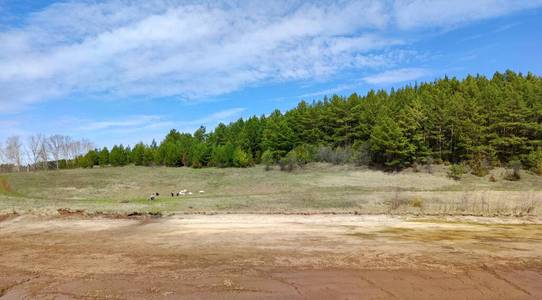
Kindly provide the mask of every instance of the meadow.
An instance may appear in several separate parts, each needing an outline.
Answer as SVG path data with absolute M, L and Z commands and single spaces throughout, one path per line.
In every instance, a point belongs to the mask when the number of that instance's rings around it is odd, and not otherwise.
M 248 168 L 206 168 L 202 169 L 134 166 L 10 173 L 0 174 L 0 213 L 17 213 L 54 214 L 60 209 L 89 213 L 127 214 L 134 213 L 157 213 L 161 214 L 182 213 L 329 213 L 374 214 L 457 215 L 501 216 L 540 216 L 542 212 L 542 178 L 523 170 L 520 181 L 508 181 L 504 179 L 504 169 L 495 169 L 484 178 L 466 174 L 459 182 L 447 176 L 447 166 L 442 165 L 436 166 L 431 174 L 407 169 L 400 172 L 391 173 L 346 165 L 341 166 L 319 163 L 311 163 L 304 168 L 285 173 L 276 169 L 265 171 L 263 166 Z M 171 197 L 170 193 L 182 190 L 193 191 L 192 195 Z M 161 193 L 157 200 L 149 201 L 147 196 L 156 192 Z M 492 175 L 496 178 L 494 182 L 488 179 Z

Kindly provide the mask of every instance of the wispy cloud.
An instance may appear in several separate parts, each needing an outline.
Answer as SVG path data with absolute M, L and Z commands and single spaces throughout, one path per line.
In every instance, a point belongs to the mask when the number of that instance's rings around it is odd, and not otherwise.
M 156 0 L 138 4 L 132 2 L 108 1 L 89 4 L 72 2 L 56 4 L 28 19 L 24 26 L 0 33 L 0 89 L 4 91 L 0 97 L 1 109 L 5 110 L 72 93 L 97 94 L 119 97 L 143 96 L 148 97 L 176 96 L 182 98 L 194 99 L 227 93 L 248 85 L 272 81 L 283 81 L 328 76 L 344 68 L 357 68 L 381 64 L 369 52 L 402 42 L 372 33 L 352 34 L 365 28 L 376 29 L 386 25 L 386 17 L 381 3 L 370 1 L 351 1 L 336 3 L 295 4 L 285 1 L 263 4 L 250 2 L 189 4 Z
M 369 76 L 364 77 L 363 80 L 368 83 L 376 85 L 385 84 L 390 84 L 403 82 L 416 80 L 428 76 L 432 73 L 430 70 L 422 68 L 404 68 L 400 69 L 390 70 L 384 72 Z
M 76 123 L 81 124 L 71 131 L 78 133 L 98 132 L 117 133 L 123 133 L 134 132 L 153 129 L 176 129 L 189 132 L 201 125 L 208 126 L 217 124 L 220 122 L 227 122 L 238 116 L 247 109 L 238 107 L 219 111 L 203 117 L 194 119 L 178 119 L 171 117 L 152 115 L 136 115 L 118 119 L 100 120 L 62 120 L 61 122 L 65 124 L 71 124 Z M 0 127 L 3 125 L 0 121 Z
M 139 128 L 142 126 L 147 126 L 150 124 L 154 124 L 162 119 L 160 116 L 146 115 L 140 116 L 135 116 L 118 120 L 98 121 L 94 121 L 83 125 L 76 128 L 76 130 L 81 131 L 93 131 L 110 129 L 127 128 Z
M 340 93 L 344 91 L 355 89 L 361 85 L 360 83 L 354 83 L 350 84 L 341 84 L 335 87 L 330 88 L 305 94 L 299 96 L 298 98 L 308 98 L 321 96 L 326 95 L 331 95 Z
M 203 125 L 208 123 L 221 122 L 228 121 L 230 118 L 234 117 L 238 117 L 240 114 L 246 110 L 246 108 L 242 108 L 238 107 L 239 108 L 233 108 L 217 112 L 203 118 L 198 119 L 189 121 L 187 122 L 183 122 L 181 123 L 186 124 Z
M 155 139 L 159 141 L 165 136 L 170 129 L 176 129 L 182 132 L 186 132 L 191 133 L 202 125 L 209 128 L 215 126 L 221 122 L 227 123 L 239 117 L 247 109 L 238 107 L 223 110 L 201 117 L 189 119 L 184 115 L 180 120 L 178 116 L 171 115 L 167 116 L 163 115 L 136 115 L 112 119 L 90 120 L 61 119 L 56 122 L 66 128 L 73 128 L 63 132 L 53 132 L 70 135 L 76 137 L 85 137 L 98 142 L 97 146 L 110 146 L 121 143 L 125 145 L 133 145 L 138 142 L 142 141 L 148 143 Z M 54 127 L 60 127 L 59 124 Z
M 326 78 L 345 70 L 368 70 L 381 69 L 395 64 L 399 56 L 392 54 L 401 51 L 406 42 L 396 34 L 390 35 L 396 29 L 409 30 L 462 25 L 471 22 L 499 16 L 542 5 L 542 0 L 459 0 L 455 1 L 395 0 L 375 1 L 371 0 L 321 1 L 310 2 L 281 0 L 268 2 L 256 1 L 123 1 L 111 0 L 86 2 L 69 1 L 55 3 L 37 12 L 22 17 L 22 21 L 0 26 L 0 112 L 13 111 L 38 102 L 75 94 L 123 99 L 134 97 L 156 98 L 172 96 L 190 100 L 216 96 L 263 83 Z

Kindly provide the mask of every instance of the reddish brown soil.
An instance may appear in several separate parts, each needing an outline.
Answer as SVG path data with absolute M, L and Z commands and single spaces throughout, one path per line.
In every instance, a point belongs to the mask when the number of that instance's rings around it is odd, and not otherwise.
M 480 225 L 469 223 L 410 222 L 403 219 L 381 216 L 307 216 L 229 215 L 199 216 L 176 216 L 158 219 L 83 219 L 76 216 L 51 219 L 32 216 L 14 216 L 0 221 L 0 299 L 307 299 L 542 299 L 542 227 L 538 225 Z

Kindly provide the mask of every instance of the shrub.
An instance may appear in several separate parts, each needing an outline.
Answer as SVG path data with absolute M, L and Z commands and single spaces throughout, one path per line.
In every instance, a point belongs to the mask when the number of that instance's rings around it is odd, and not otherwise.
M 321 146 L 317 149 L 316 153 L 315 160 L 319 162 L 331 162 L 332 160 L 333 154 L 333 150 L 331 147 L 325 146 Z
M 291 172 L 298 164 L 299 166 L 298 158 L 296 152 L 292 149 L 287 155 L 279 160 L 279 164 L 281 171 L 286 171 Z
M 295 154 L 296 163 L 301 166 L 302 166 L 314 160 L 314 151 L 312 147 L 308 145 L 304 144 L 298 146 L 292 150 Z
M 362 141 L 356 141 L 354 144 L 352 151 L 352 160 L 356 165 L 360 166 L 365 165 L 369 165 L 371 161 L 370 146 L 370 144 L 366 142 Z
M 428 173 L 431 174 L 433 173 L 433 169 L 434 159 L 430 156 L 425 159 L 425 168 Z
M 465 172 L 464 166 L 461 164 L 452 164 L 449 168 L 448 172 L 448 176 L 453 179 L 456 180 L 460 180 L 463 175 Z
M 252 164 L 252 160 L 250 156 L 244 151 L 239 147 L 237 147 L 234 152 L 233 157 L 233 164 L 235 167 L 239 167 L 244 168 L 249 166 Z
M 522 165 L 520 161 L 518 160 L 511 160 L 509 164 L 511 168 L 511 170 L 507 170 L 504 177 L 506 180 L 513 181 L 517 181 L 521 179 L 521 175 L 520 172 Z
M 532 169 L 534 173 L 539 174 L 537 175 L 542 175 L 542 161 L 541 161 L 539 162 L 538 162 L 536 166 Z
M 537 148 L 539 149 L 530 152 L 527 156 L 525 160 L 525 164 L 528 168 L 534 172 L 539 175 L 542 175 L 542 148 Z
M 519 181 L 521 178 L 521 174 L 520 176 L 519 172 L 515 172 L 514 170 L 508 170 L 505 172 L 504 179 L 505 179 L 509 181 Z
M 352 151 L 349 147 L 342 148 L 344 147 L 339 147 L 335 149 L 327 146 L 320 146 L 316 151 L 315 160 L 319 162 L 325 162 L 334 164 L 338 165 L 341 164 L 345 164 L 350 162 L 352 157 Z
M 338 147 L 333 151 L 332 156 L 332 160 L 331 162 L 336 165 L 346 164 L 350 162 L 351 161 L 352 153 L 351 149 L 349 148 Z
M 274 163 L 275 162 L 273 153 L 269 150 L 267 150 L 263 152 L 261 157 L 261 161 L 265 166 L 265 170 L 267 171 L 271 170 L 272 166 Z
M 489 163 L 487 159 L 481 155 L 477 155 L 477 156 L 470 161 L 469 160 L 469 165 L 471 169 L 471 174 L 480 177 L 486 176 L 489 172 Z
M 494 174 L 490 175 L 489 180 L 491 182 L 496 182 L 497 181 L 494 175 L 492 175 Z

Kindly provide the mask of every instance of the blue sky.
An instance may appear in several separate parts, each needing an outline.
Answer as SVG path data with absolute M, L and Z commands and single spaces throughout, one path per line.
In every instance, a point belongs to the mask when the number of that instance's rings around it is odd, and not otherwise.
M 310 101 L 334 94 L 364 93 L 371 89 L 398 87 L 415 82 L 430 81 L 445 75 L 463 77 L 467 74 L 482 74 L 490 76 L 496 71 L 511 70 L 542 75 L 542 1 L 507 0 L 405 1 L 276 1 L 267 4 L 262 1 L 50 1 L 0 0 L 0 142 L 11 135 L 28 136 L 36 133 L 69 135 L 75 138 L 88 138 L 98 146 L 110 146 L 115 143 L 133 144 L 139 141 L 150 142 L 154 136 L 158 141 L 172 128 L 191 132 L 201 125 L 211 129 L 218 123 L 271 112 L 275 107 L 284 110 L 294 107 L 301 99 Z

